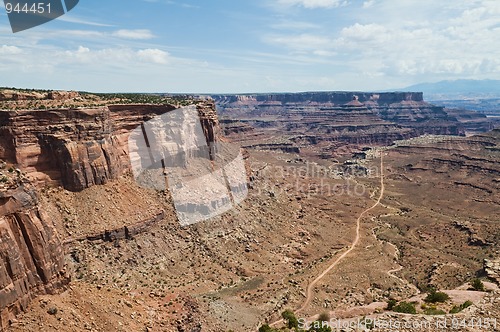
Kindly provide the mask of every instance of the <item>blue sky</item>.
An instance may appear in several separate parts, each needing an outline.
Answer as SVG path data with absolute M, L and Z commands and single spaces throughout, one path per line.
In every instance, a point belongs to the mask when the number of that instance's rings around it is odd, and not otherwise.
M 181 0 L 81 0 L 78 6 L 63 17 L 36 28 L 12 34 L 4 8 L 0 8 L 0 86 L 57 89 L 70 89 L 100 92 L 165 92 L 220 93 L 304 91 L 321 90 L 375 90 L 399 88 L 422 82 L 432 82 L 447 79 L 500 79 L 500 1 L 496 0 L 365 0 L 217 0 L 213 1 Z

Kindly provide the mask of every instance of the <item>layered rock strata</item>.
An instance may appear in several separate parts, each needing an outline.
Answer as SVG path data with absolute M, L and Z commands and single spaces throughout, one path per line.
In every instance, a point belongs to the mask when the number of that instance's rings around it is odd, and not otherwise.
M 490 120 L 481 114 L 457 110 L 451 110 L 425 102 L 422 93 L 405 92 L 383 93 L 341 92 L 313 92 L 307 93 L 262 94 L 248 95 L 212 95 L 220 111 L 225 129 L 229 134 L 249 131 L 248 127 L 252 127 L 261 132 L 268 132 L 272 129 L 274 133 L 292 137 L 298 148 L 301 140 L 311 144 L 319 144 L 323 142 L 334 142 L 335 147 L 340 144 L 363 145 L 390 145 L 396 140 L 406 139 L 426 134 L 463 136 L 468 131 L 491 130 L 493 126 Z M 260 137 L 256 136 L 256 142 Z
M 137 127 L 142 123 L 176 108 L 172 105 L 114 105 L 93 109 L 24 110 L 0 110 L 0 158 L 17 165 L 38 185 L 61 185 L 66 189 L 73 191 L 80 191 L 91 186 L 102 184 L 130 170 L 130 162 L 128 154 L 128 139 L 130 131 Z M 197 106 L 204 133 L 208 142 L 213 142 L 220 134 L 216 111 L 212 103 L 205 103 Z
M 31 299 L 38 294 L 52 293 L 64 286 L 70 280 L 65 271 L 64 259 L 62 245 L 49 216 L 39 207 L 34 188 L 25 183 L 13 188 L 0 190 L 0 330 L 7 326 L 16 314 L 26 309 Z
M 130 171 L 131 167 L 128 141 L 131 131 L 152 119 L 176 109 L 174 105 L 113 105 L 113 106 L 90 109 L 18 110 L 0 110 L 0 217 L 0 331 L 6 327 L 16 314 L 26 309 L 30 301 L 36 295 L 50 293 L 60 290 L 69 280 L 65 272 L 63 242 L 67 243 L 73 240 L 61 241 L 52 220 L 62 217 L 50 215 L 40 206 L 35 189 L 47 186 L 62 186 L 68 190 L 78 192 L 95 185 L 101 185 Z M 206 102 L 195 105 L 198 115 L 206 145 L 222 140 L 216 111 L 213 103 Z M 108 240 L 131 237 L 163 219 L 163 211 L 148 219 L 128 227 L 85 236 L 89 240 Z M 172 130 L 182 131 L 183 127 L 177 123 Z M 179 142 L 179 149 L 183 148 L 183 140 Z

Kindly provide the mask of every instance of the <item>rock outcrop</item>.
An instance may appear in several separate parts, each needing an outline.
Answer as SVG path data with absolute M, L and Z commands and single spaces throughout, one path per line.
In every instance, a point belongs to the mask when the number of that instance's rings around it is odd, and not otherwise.
M 0 101 L 12 101 L 35 100 L 41 100 L 45 99 L 56 100 L 68 100 L 80 97 L 79 93 L 75 91 L 52 91 L 48 92 L 32 91 L 24 91 L 4 89 L 5 90 L 0 90 Z
M 298 147 L 302 139 L 309 144 L 318 144 L 324 142 L 337 148 L 342 145 L 388 145 L 397 140 L 406 139 L 426 134 L 449 135 L 465 135 L 466 130 L 492 130 L 492 124 L 484 115 L 467 112 L 453 111 L 424 102 L 422 93 L 405 92 L 383 93 L 339 92 L 311 92 L 307 93 L 260 94 L 250 95 L 212 95 L 218 107 L 228 134 L 248 131 L 248 126 L 264 132 L 271 128 L 282 135 L 291 137 Z
M 0 110 L 0 332 L 6 327 L 16 314 L 26 309 L 31 299 L 37 295 L 55 292 L 68 283 L 69 279 L 65 271 L 63 243 L 71 242 L 72 238 L 61 242 L 52 220 L 55 216 L 44 210 L 37 198 L 36 187 L 59 186 L 71 191 L 80 191 L 91 186 L 103 184 L 131 170 L 128 146 L 129 133 L 146 121 L 177 108 L 172 105 L 118 105 L 89 109 L 19 110 Z M 214 104 L 206 101 L 195 106 L 207 144 L 221 140 L 221 132 Z M 163 210 L 151 218 L 131 226 L 84 237 L 90 239 L 111 239 L 131 237 L 163 219 L 164 215 Z M 55 93 L 52 98 L 60 98 Z
M 437 142 L 424 142 L 417 145 L 413 145 L 406 142 L 399 143 L 396 152 L 409 155 L 420 155 L 421 159 L 417 162 L 408 166 L 409 170 L 441 173 L 447 173 L 451 171 L 459 172 L 465 176 L 454 183 L 459 186 L 468 186 L 491 195 L 499 190 L 500 166 L 498 162 L 500 154 L 500 150 L 498 143 L 500 136 L 500 129 L 496 129 L 492 131 L 481 135 L 451 139 L 443 139 Z
M 172 105 L 113 105 L 113 106 L 90 109 L 26 110 L 0 110 L 0 158 L 17 165 L 37 184 L 52 185 L 61 185 L 72 191 L 79 191 L 94 185 L 103 184 L 130 170 L 127 141 L 131 130 L 158 115 L 174 110 L 176 107 Z M 212 142 L 221 134 L 214 105 L 208 102 L 197 106 L 203 129 L 208 142 Z
M 44 99 L 48 96 L 47 95 L 42 93 L 36 92 L 24 92 L 12 90 L 1 90 L 0 93 L 0 101 L 10 101 L 31 100 L 37 100 Z
M 39 207 L 34 188 L 26 183 L 22 183 L 18 187 L 0 190 L 0 330 L 7 326 L 14 315 L 25 309 L 34 296 L 44 293 L 51 293 L 63 287 L 70 280 L 65 271 L 64 259 L 62 245 L 49 216 Z
M 500 259 L 486 259 L 484 262 L 484 269 L 488 277 L 489 278 L 494 281 L 498 284 L 500 284 Z

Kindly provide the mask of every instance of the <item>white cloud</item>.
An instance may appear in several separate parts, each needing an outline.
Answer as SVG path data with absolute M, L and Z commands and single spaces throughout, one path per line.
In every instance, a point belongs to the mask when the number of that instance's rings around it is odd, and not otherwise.
M 158 49 L 145 49 L 143 50 L 139 50 L 137 53 L 139 57 L 145 61 L 154 63 L 159 64 L 166 64 L 168 61 L 168 57 L 170 55 L 166 52 Z
M 286 33 L 285 28 L 282 34 L 269 35 L 263 38 L 266 43 L 283 48 L 289 54 L 306 61 L 313 65 L 315 60 L 323 60 L 334 64 L 343 63 L 338 76 L 350 73 L 351 80 L 380 82 L 382 88 L 388 82 L 400 80 L 426 81 L 431 80 L 465 78 L 491 78 L 500 75 L 500 43 L 495 42 L 500 32 L 500 2 L 488 0 L 469 0 L 457 1 L 457 7 L 442 3 L 438 4 L 429 0 L 410 0 L 396 3 L 390 0 L 365 0 L 362 6 L 370 10 L 356 12 L 355 20 L 343 26 L 335 25 L 330 30 L 325 23 L 319 23 L 313 34 Z M 298 0 L 282 0 L 282 3 L 299 4 Z
M 19 47 L 6 45 L 2 45 L 1 47 L 0 45 L 0 54 L 5 55 L 13 55 L 22 53 L 22 51 Z
M 381 36 L 386 36 L 388 32 L 387 28 L 381 25 L 377 24 L 372 24 L 362 25 L 358 23 L 353 25 L 342 29 L 341 32 L 341 36 L 350 39 L 363 40 L 367 40 L 380 39 Z
M 150 39 L 154 38 L 154 36 L 150 30 L 145 29 L 129 30 L 125 29 L 121 29 L 112 33 L 113 36 L 120 38 L 126 39 L 141 40 Z
M 66 37 L 88 38 L 96 38 L 105 37 L 105 34 L 101 32 L 97 31 L 89 30 L 66 30 L 62 31 L 58 31 L 52 35 L 59 37 L 59 38 L 63 36 Z
M 273 35 L 264 37 L 264 41 L 270 44 L 275 45 L 281 45 L 293 50 L 317 50 L 331 47 L 331 39 L 324 36 L 309 34 L 300 34 L 298 35 Z
M 116 67 L 127 67 L 133 65 L 137 65 L 139 59 L 141 63 L 162 64 L 166 64 L 168 61 L 169 53 L 158 49 L 142 49 L 135 51 L 128 48 L 110 48 L 93 50 L 87 47 L 79 46 L 80 47 L 76 50 L 65 51 L 62 55 L 62 59 L 66 62 L 75 63 L 75 62 L 84 63 L 98 63 L 104 66 L 109 65 Z
M 367 9 L 373 7 L 373 5 L 377 2 L 374 0 L 368 0 L 363 3 L 362 8 Z
M 307 8 L 334 8 L 346 5 L 348 4 L 348 2 L 344 0 L 277 0 L 279 5 L 292 6 L 297 6 L 295 5 L 301 6 Z

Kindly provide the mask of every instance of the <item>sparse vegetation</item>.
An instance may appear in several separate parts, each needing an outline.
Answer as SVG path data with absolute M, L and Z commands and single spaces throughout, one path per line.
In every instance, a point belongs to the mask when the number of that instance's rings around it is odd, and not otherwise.
M 404 302 L 404 301 L 394 306 L 393 311 L 401 313 L 415 314 L 417 313 L 416 311 L 415 304 L 408 302 Z
M 424 300 L 425 302 L 430 303 L 443 303 L 449 300 L 449 295 L 443 292 L 441 292 L 431 291 Z
M 397 305 L 397 301 L 394 299 L 390 299 L 387 304 L 386 310 L 393 310 L 393 308 Z
M 290 328 L 298 328 L 299 323 L 298 320 L 293 312 L 293 311 L 287 309 L 282 313 L 282 317 L 286 322 L 287 327 Z
M 93 94 L 99 97 L 103 100 L 115 100 L 119 103 L 128 104 L 155 104 L 159 105 L 164 104 L 172 104 L 184 106 L 201 102 L 195 99 L 191 96 L 185 96 L 181 95 L 177 96 L 173 95 L 166 96 L 161 94 L 152 94 L 130 93 L 117 93 L 105 94 L 99 93 L 97 94 Z
M 201 100 L 189 95 L 173 95 L 145 93 L 100 93 L 78 92 L 78 96 L 67 99 L 54 100 L 48 97 L 51 90 L 29 89 L 5 88 L 0 87 L 0 91 L 7 91 L 12 93 L 31 94 L 28 98 L 5 100 L 0 103 L 0 109 L 34 109 L 39 110 L 65 108 L 76 109 L 83 107 L 90 108 L 99 107 L 111 104 L 153 104 L 158 105 L 169 104 L 183 106 L 200 103 Z
M 275 331 L 275 330 L 271 328 L 268 324 L 265 324 L 261 326 L 258 331 L 261 332 L 271 332 Z
M 434 307 L 430 307 L 424 310 L 424 314 L 429 315 L 445 315 L 446 313 L 446 312 L 440 309 L 438 309 Z
M 485 287 L 483 282 L 478 278 L 475 278 L 471 283 L 472 289 L 476 291 L 485 291 Z
M 450 310 L 450 314 L 455 314 L 460 312 L 469 307 L 473 305 L 474 304 L 470 301 L 467 301 L 462 304 L 458 306 L 455 306 Z
M 330 321 L 330 317 L 329 313 L 325 312 L 324 312 L 320 314 L 318 318 L 318 321 L 322 322 L 326 322 Z

